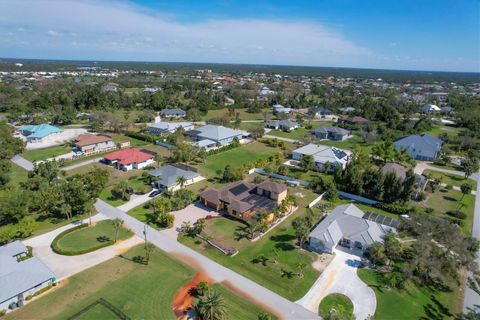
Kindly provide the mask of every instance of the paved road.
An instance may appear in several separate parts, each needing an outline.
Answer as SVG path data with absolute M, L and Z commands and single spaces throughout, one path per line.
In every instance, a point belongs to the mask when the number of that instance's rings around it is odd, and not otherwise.
M 467 285 L 465 290 L 464 301 L 464 312 L 468 312 L 470 310 L 475 310 L 480 313 L 480 296 L 476 292 L 471 289 Z M 478 184 L 477 185 L 477 194 L 475 202 L 474 215 L 472 232 L 472 236 L 480 240 L 480 198 L 479 194 L 480 190 L 480 181 L 477 179 Z M 477 254 L 477 262 L 480 266 L 480 255 Z M 477 175 L 480 175 L 480 171 Z
M 93 158 L 95 159 L 88 160 L 74 164 L 69 166 L 64 166 L 66 167 L 61 168 L 62 170 L 67 171 L 77 168 L 87 165 L 95 163 L 98 163 L 102 158 L 103 157 L 99 157 L 97 158 Z
M 28 171 L 32 171 L 34 166 L 33 167 L 33 163 L 18 155 L 16 155 L 10 160 L 13 162 L 17 165 L 27 170 Z
M 126 240 L 118 242 L 114 245 L 103 248 L 90 253 L 74 256 L 67 256 L 56 254 L 51 248 L 51 243 L 57 235 L 64 231 L 74 227 L 83 222 L 87 222 L 88 218 L 80 222 L 67 225 L 49 232 L 23 241 L 24 245 L 30 245 L 33 249 L 33 254 L 45 264 L 56 276 L 58 280 L 69 277 L 73 275 L 110 259 L 126 251 L 133 246 L 137 245 L 143 241 L 140 237 L 136 236 Z M 100 213 L 92 217 L 92 221 L 97 222 L 108 218 Z
M 320 319 L 318 315 L 308 310 L 297 304 L 286 299 L 254 282 L 215 262 L 195 251 L 183 245 L 154 229 L 147 226 L 138 220 L 130 216 L 117 208 L 113 207 L 98 199 L 95 206 L 98 211 L 110 218 L 115 218 L 119 217 L 124 220 L 125 224 L 139 236 L 143 236 L 144 227 L 147 235 L 147 240 L 166 252 L 175 256 L 189 265 L 208 274 L 215 282 L 228 282 L 236 291 L 256 300 L 259 305 L 276 314 L 283 319 L 301 320 L 304 319 Z
M 444 169 L 436 167 L 429 165 L 429 163 L 425 162 L 417 162 L 417 164 L 415 168 L 414 169 L 414 173 L 418 174 L 422 174 L 424 170 L 430 170 L 444 173 L 456 175 L 461 176 L 465 176 L 465 173 L 461 171 Z M 480 175 L 480 173 L 475 173 L 469 177 L 471 179 L 477 181 L 479 181 Z
M 314 312 L 318 312 L 318 307 L 322 299 L 329 294 L 338 293 L 348 296 L 352 302 L 354 307 L 353 311 L 356 319 L 361 320 L 367 319 L 375 313 L 376 307 L 376 297 L 374 291 L 361 280 L 357 275 L 358 266 L 361 262 L 359 257 L 343 251 L 335 249 L 335 257 L 330 263 L 304 297 L 295 302 Z

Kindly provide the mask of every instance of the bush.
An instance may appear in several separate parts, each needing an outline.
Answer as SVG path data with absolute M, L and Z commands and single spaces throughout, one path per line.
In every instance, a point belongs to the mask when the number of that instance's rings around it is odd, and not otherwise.
M 4 316 L 6 314 L 6 310 L 5 309 L 1 309 L 3 310 L 0 310 L 0 317 Z
M 101 248 L 109 246 L 114 244 L 114 241 L 112 240 L 100 243 L 96 246 L 80 250 L 66 250 L 62 248 L 58 245 L 59 240 L 66 235 L 77 230 L 87 227 L 88 226 L 87 222 L 77 226 L 70 229 L 64 231 L 55 237 L 55 238 L 52 242 L 51 247 L 54 252 L 63 255 L 71 256 L 72 255 L 79 255 L 95 251 Z
M 430 207 L 426 207 L 428 208 L 425 208 L 425 212 L 428 214 L 430 214 L 434 212 L 434 208 Z
M 398 203 L 394 202 L 396 203 L 388 203 L 390 204 L 384 203 L 377 203 L 376 206 L 377 207 L 388 212 L 393 213 L 399 215 L 410 214 L 416 211 L 415 207 L 414 207 L 410 205 Z
M 416 201 L 424 201 L 427 197 L 425 192 L 419 192 L 416 197 Z
M 134 138 L 140 140 L 147 141 L 145 142 L 155 143 L 156 140 L 158 140 L 158 137 L 154 135 L 145 133 L 137 132 L 127 132 L 125 135 L 129 137 Z
M 466 213 L 463 212 L 459 210 L 450 210 L 452 211 L 447 211 L 446 214 L 452 217 L 463 220 L 466 219 L 467 216 Z
M 169 228 L 173 227 L 174 221 L 175 218 L 173 214 L 169 213 L 159 213 L 157 217 L 156 216 L 156 221 L 159 226 L 165 228 Z

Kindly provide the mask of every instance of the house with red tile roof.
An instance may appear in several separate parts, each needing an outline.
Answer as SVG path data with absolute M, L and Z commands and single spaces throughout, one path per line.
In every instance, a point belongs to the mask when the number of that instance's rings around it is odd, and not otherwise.
M 129 148 L 112 152 L 105 155 L 103 161 L 108 164 L 113 166 L 121 170 L 128 171 L 134 169 L 141 169 L 149 165 L 154 163 L 154 155 L 140 150 L 136 148 Z

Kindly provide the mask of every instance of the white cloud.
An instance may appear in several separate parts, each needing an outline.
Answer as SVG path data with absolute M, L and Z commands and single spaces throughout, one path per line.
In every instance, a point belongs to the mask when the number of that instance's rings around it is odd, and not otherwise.
M 49 30 L 47 33 L 47 35 L 51 36 L 52 37 L 57 37 L 62 35 L 61 33 L 53 30 Z

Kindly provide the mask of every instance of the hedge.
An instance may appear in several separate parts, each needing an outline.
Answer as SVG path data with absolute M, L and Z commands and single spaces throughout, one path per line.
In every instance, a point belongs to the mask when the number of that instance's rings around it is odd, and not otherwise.
M 375 206 L 388 212 L 399 215 L 409 214 L 415 212 L 416 208 L 411 206 L 398 203 L 384 203 L 378 202 Z
M 66 250 L 59 247 L 58 243 L 61 238 L 70 233 L 88 226 L 87 222 L 82 224 L 75 227 L 62 232 L 52 241 L 51 247 L 54 252 L 63 255 L 71 256 L 74 255 L 79 255 L 95 251 L 104 247 L 106 247 L 114 244 L 114 241 L 112 240 L 100 243 L 96 246 L 80 250 Z
M 155 143 L 155 141 L 159 139 L 159 137 L 155 135 L 145 133 L 137 132 L 127 132 L 125 135 L 129 137 L 134 138 L 140 140 L 147 141 L 145 142 Z
M 51 284 L 37 291 L 31 295 L 29 295 L 24 299 L 28 301 L 30 300 L 34 297 L 39 295 L 51 289 L 54 285 Z

